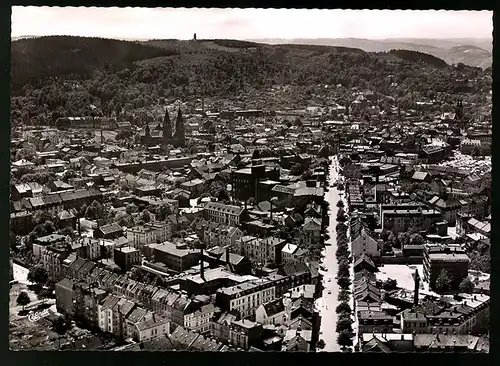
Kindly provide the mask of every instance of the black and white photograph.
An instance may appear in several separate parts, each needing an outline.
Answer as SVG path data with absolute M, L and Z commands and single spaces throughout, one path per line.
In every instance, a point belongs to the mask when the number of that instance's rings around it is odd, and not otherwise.
M 490 353 L 490 256 L 492 189 L 492 103 L 493 11 L 90 7 L 12 6 L 11 13 L 9 288 L 9 348 L 14 351 L 207 351 L 211 352 Z

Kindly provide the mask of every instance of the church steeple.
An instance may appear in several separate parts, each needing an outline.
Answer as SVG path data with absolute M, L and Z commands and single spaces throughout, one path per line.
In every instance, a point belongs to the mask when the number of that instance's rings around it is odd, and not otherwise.
M 181 108 L 179 107 L 177 116 L 176 123 L 174 138 L 174 144 L 179 147 L 181 147 L 185 145 L 185 130 L 184 121 L 182 115 Z
M 166 151 L 167 147 L 171 142 L 172 138 L 172 128 L 168 110 L 167 108 L 166 110 L 163 123 L 163 132 L 162 147 L 164 151 Z

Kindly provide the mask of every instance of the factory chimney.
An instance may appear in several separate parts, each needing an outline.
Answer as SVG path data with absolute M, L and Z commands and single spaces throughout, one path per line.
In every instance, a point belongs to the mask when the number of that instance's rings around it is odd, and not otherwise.
M 232 266 L 230 260 L 230 255 L 229 246 L 226 246 L 225 249 L 225 256 L 227 267 L 230 272 L 232 272 Z
M 414 278 L 415 287 L 414 288 L 414 294 L 413 305 L 416 306 L 418 305 L 419 299 L 419 291 L 420 279 L 417 268 L 416 270 L 415 268 L 415 272 L 413 276 Z
M 205 281 L 204 270 L 204 257 L 203 248 L 200 248 L 200 276 L 203 281 Z

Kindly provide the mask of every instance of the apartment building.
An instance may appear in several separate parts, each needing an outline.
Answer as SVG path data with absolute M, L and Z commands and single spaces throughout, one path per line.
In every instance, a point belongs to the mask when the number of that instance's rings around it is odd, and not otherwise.
M 205 205 L 204 210 L 204 216 L 207 220 L 219 223 L 223 223 L 232 226 L 237 226 L 241 224 L 245 221 L 246 215 L 246 211 L 244 207 L 236 206 L 232 205 L 228 205 L 216 202 L 210 202 Z
M 166 241 L 171 240 L 172 232 L 171 223 L 169 220 L 164 222 L 153 222 L 147 223 L 141 226 L 134 227 L 127 230 L 127 238 L 130 244 L 136 248 L 141 250 L 145 245 L 157 243 L 161 243 Z

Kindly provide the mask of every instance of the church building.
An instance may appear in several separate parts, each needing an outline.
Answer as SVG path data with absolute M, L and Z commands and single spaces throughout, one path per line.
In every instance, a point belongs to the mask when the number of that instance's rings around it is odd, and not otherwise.
M 157 124 L 148 124 L 146 125 L 143 133 L 141 133 L 141 141 L 143 145 L 150 146 L 154 146 L 161 145 L 163 152 L 166 153 L 169 145 L 176 147 L 185 147 L 185 126 L 180 107 L 179 107 L 175 126 L 175 130 L 173 133 L 168 109 L 166 110 L 163 125 Z

